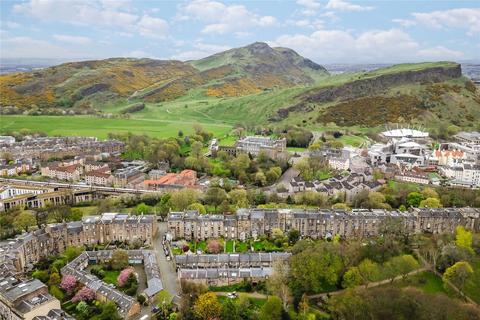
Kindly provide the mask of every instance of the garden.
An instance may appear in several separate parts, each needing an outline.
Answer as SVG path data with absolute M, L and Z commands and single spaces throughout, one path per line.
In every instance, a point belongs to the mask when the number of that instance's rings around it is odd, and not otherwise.
M 181 240 L 173 243 L 171 248 L 174 255 L 180 255 L 188 252 L 195 253 L 208 253 L 212 254 L 223 253 L 235 253 L 258 252 L 279 252 L 284 251 L 290 247 L 290 244 L 287 239 L 285 242 L 271 239 L 266 237 L 262 237 L 256 240 L 250 239 L 244 241 L 238 240 L 213 239 L 206 241 L 189 241 Z

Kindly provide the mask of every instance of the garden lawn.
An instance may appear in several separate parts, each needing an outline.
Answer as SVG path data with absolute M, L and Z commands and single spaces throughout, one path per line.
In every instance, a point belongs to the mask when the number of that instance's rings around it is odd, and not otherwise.
M 237 241 L 235 243 L 235 251 L 241 253 L 247 252 L 250 248 L 249 243 L 245 242 Z
M 120 271 L 112 270 L 105 270 L 105 276 L 102 280 L 105 282 L 110 284 L 114 284 L 116 286 L 118 285 L 117 280 L 118 277 L 120 273 Z
M 253 243 L 253 247 L 255 251 L 263 251 L 267 252 L 278 251 L 283 251 L 283 248 L 280 248 L 276 246 L 271 242 L 267 240 L 263 240 L 259 241 L 254 241 Z
M 226 253 L 233 253 L 234 251 L 234 242 L 233 240 L 229 240 L 225 242 L 225 249 Z

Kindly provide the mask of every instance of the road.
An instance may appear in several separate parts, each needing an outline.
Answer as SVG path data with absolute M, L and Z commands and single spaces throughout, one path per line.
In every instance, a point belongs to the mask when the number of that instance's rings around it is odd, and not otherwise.
M 164 253 L 162 242 L 163 236 L 166 232 L 167 226 L 165 222 L 158 222 L 158 232 L 153 244 L 155 252 L 157 256 L 157 260 L 160 271 L 161 277 L 162 282 L 165 290 L 173 296 L 178 296 L 180 293 L 180 285 L 174 265 L 173 261 L 167 261 L 166 257 Z

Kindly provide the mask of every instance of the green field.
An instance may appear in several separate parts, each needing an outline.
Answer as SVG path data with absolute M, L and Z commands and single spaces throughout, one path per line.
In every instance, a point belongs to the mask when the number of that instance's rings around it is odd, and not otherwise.
M 49 135 L 97 136 L 99 138 L 106 138 L 109 133 L 125 133 L 146 134 L 153 137 L 175 137 L 180 129 L 186 135 L 193 133 L 193 126 L 196 122 L 200 124 L 207 130 L 213 132 L 215 136 L 222 136 L 231 130 L 231 126 L 226 124 L 203 123 L 191 120 L 181 121 L 150 119 L 112 119 L 83 116 L 16 116 L 2 116 L 0 119 L 0 133 L 4 133 L 10 131 L 18 131 L 22 129 L 27 129 L 44 132 Z

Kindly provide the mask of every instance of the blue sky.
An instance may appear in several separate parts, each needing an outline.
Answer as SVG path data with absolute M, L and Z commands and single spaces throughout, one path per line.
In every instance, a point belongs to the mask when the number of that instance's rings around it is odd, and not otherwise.
M 439 60 L 480 60 L 480 1 L 361 1 L 339 0 L 255 1 L 228 1 L 206 0 L 184 1 L 87 0 L 36 0 L 14 1 L 1 1 L 0 48 L 1 58 L 51 58 L 63 60 L 93 59 L 124 56 L 187 60 L 201 58 L 222 50 L 245 45 L 257 41 L 264 41 L 271 45 L 288 47 L 319 63 L 385 63 Z

